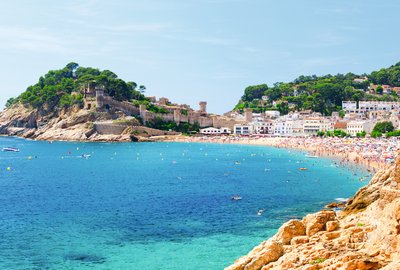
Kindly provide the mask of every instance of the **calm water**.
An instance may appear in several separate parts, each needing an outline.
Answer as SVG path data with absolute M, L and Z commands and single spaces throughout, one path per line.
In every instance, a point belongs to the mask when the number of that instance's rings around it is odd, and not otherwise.
M 338 168 L 328 159 L 306 159 L 304 153 L 264 147 L 229 145 L 169 143 L 123 143 L 117 144 L 95 143 L 36 142 L 10 138 L 0 138 L 0 147 L 13 146 L 21 148 L 21 153 L 0 152 L 0 269 L 212 269 L 222 269 L 266 238 L 272 235 L 281 224 L 291 218 L 315 211 L 338 197 L 349 197 L 361 186 L 365 184 L 357 180 L 366 173 L 358 172 L 356 176 L 346 168 Z M 237 193 L 244 199 L 238 202 L 229 199 Z M 262 208 L 266 209 L 262 216 L 257 216 L 257 211 Z M 91 154 L 89 159 L 82 158 L 82 154 Z M 299 171 L 299 167 L 307 167 L 308 171 Z

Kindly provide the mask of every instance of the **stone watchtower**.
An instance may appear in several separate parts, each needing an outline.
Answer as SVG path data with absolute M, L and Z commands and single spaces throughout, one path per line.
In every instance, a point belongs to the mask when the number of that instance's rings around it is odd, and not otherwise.
M 97 108 L 97 109 L 101 109 L 104 105 L 104 94 L 105 90 L 103 86 L 97 86 L 96 87 L 94 83 L 90 84 L 87 84 L 84 88 L 84 108 L 87 110 L 91 110 Z
M 207 104 L 208 103 L 204 101 L 200 101 L 202 102 L 199 102 L 200 109 L 198 110 L 202 113 L 207 113 L 207 108 L 206 110 Z
M 249 123 L 253 121 L 253 116 L 252 109 L 250 108 L 246 108 L 245 111 L 245 120 L 248 124 Z
M 102 108 L 104 105 L 104 94 L 105 90 L 103 86 L 99 86 L 95 88 L 96 92 L 96 108 Z

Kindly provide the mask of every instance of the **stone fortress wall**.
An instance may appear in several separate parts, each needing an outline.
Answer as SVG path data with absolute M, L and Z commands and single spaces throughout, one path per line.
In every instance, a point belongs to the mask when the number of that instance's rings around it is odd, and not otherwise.
M 117 124 L 110 122 L 95 122 L 94 125 L 94 127 L 97 133 L 104 135 L 106 134 L 119 135 L 123 133 L 127 128 L 129 126 L 125 125 Z
M 150 100 L 156 105 L 163 108 L 169 112 L 165 113 L 155 113 L 147 110 L 146 105 L 140 105 L 139 108 L 128 102 L 122 102 L 115 100 L 111 97 L 104 94 L 105 89 L 104 88 L 92 85 L 87 85 L 84 90 L 84 108 L 87 110 L 100 110 L 105 108 L 118 110 L 130 116 L 140 117 L 144 123 L 158 119 L 170 122 L 174 122 L 178 124 L 183 123 L 188 123 L 193 124 L 198 123 L 201 128 L 208 127 L 214 127 L 219 128 L 226 127 L 232 129 L 235 124 L 239 124 L 242 122 L 229 117 L 217 115 L 211 115 L 207 113 L 207 102 L 203 101 L 199 102 L 199 110 L 193 110 L 187 105 L 181 105 L 171 104 L 168 99 L 163 97 L 156 101 L 155 97 L 150 97 Z M 112 132 L 112 134 L 117 133 L 120 129 L 119 127 L 115 127 L 115 131 L 112 130 L 114 126 L 110 126 L 108 122 L 106 126 L 99 123 L 97 123 L 96 129 L 98 128 L 100 132 Z

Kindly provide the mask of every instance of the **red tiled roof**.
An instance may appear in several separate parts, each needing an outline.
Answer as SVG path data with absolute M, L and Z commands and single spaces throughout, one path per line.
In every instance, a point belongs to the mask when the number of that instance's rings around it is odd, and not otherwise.
M 334 129 L 346 129 L 347 127 L 347 122 L 337 122 L 336 124 L 335 122 Z

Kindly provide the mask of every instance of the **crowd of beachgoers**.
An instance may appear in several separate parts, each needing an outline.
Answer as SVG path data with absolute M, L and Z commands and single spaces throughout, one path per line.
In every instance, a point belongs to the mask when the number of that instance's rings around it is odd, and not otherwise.
M 341 164 L 353 162 L 357 165 L 366 167 L 369 171 L 374 172 L 378 170 L 383 169 L 392 164 L 396 158 L 400 149 L 400 140 L 395 137 L 389 138 L 350 138 L 328 137 L 273 137 L 251 136 L 224 136 L 197 136 L 176 138 L 177 141 L 213 143 L 228 143 L 237 144 L 260 145 L 271 146 L 280 148 L 295 149 L 307 151 L 311 155 L 324 157 L 337 158 Z

